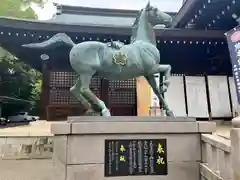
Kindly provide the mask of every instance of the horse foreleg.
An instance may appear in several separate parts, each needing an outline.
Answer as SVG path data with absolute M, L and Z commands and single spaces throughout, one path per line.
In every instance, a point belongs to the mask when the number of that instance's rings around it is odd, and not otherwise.
M 80 75 L 79 79 L 81 83 L 81 85 L 80 89 L 81 93 L 88 101 L 91 105 L 94 111 L 99 112 L 100 112 L 102 116 L 111 116 L 109 109 L 108 109 L 103 101 L 102 101 L 93 93 L 92 92 L 89 87 L 91 81 L 92 75 L 84 74 L 85 75 Z
M 160 90 L 161 94 L 162 94 L 167 91 L 168 87 L 169 87 L 170 83 L 169 79 L 171 75 L 171 65 L 164 65 L 160 64 L 158 65 L 152 69 L 151 73 L 149 74 L 154 74 L 163 72 L 164 73 L 164 77 L 163 84 L 161 91 Z
M 145 77 L 149 84 L 152 88 L 154 93 L 155 93 L 159 100 L 159 106 L 160 106 L 162 102 L 163 109 L 166 111 L 166 115 L 169 116 L 174 116 L 173 112 L 170 110 L 167 103 L 163 97 L 160 91 L 158 86 L 157 85 L 154 75 L 148 75 L 150 76 L 145 76 Z

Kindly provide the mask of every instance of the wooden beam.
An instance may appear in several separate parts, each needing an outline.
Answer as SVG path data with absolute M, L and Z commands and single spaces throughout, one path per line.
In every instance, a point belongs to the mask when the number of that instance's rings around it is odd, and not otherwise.
M 62 14 L 75 14 L 80 16 L 83 15 L 92 15 L 99 16 L 120 17 L 131 17 L 135 18 L 139 12 L 141 10 L 135 10 L 117 9 L 99 8 L 86 7 L 80 6 L 71 6 L 67 5 L 55 4 Z M 178 13 L 172 12 L 164 12 L 172 16 L 174 16 Z
M 79 33 L 86 33 L 102 35 L 123 35 L 130 36 L 132 33 L 131 27 L 115 27 L 97 26 L 81 25 L 65 24 L 54 22 L 47 22 L 28 20 L 16 19 L 6 18 L 0 17 L 0 31 L 9 31 L 6 33 L 13 31 L 15 32 L 17 29 L 35 33 L 36 31 L 40 35 L 41 33 L 45 34 L 48 33 L 67 32 L 71 35 L 75 35 L 75 34 L 79 36 Z M 156 28 L 155 30 L 157 38 L 162 40 L 169 39 L 197 39 L 214 39 L 218 38 L 220 39 L 224 39 L 224 35 L 225 31 L 219 30 L 205 30 L 183 29 L 164 29 Z
M 32 101 L 31 101 L 23 99 L 12 97 L 4 96 L 0 96 L 0 103 L 24 103 L 29 104 L 34 102 Z
M 175 15 L 174 21 L 172 25 L 172 28 L 181 28 L 185 26 L 188 22 L 187 21 L 189 20 L 186 20 L 191 18 L 190 14 L 194 7 L 195 7 L 196 3 L 200 1 L 201 0 L 186 0 L 176 16 Z
M 40 119 L 49 120 L 47 114 L 47 107 L 49 104 L 49 97 L 50 99 L 49 95 L 50 91 L 49 93 L 50 78 L 50 74 L 48 62 L 50 60 L 46 60 L 42 61 L 42 84 L 40 98 L 41 110 L 40 115 Z
M 149 109 L 151 105 L 151 88 L 146 80 L 142 75 L 141 77 L 140 77 L 136 79 L 137 87 L 137 115 L 140 116 L 149 116 Z

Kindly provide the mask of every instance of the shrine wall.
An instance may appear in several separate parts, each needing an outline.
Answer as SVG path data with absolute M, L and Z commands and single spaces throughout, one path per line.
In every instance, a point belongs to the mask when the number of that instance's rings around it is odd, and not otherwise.
M 193 116 L 199 118 L 229 118 L 234 116 L 237 105 L 236 92 L 234 82 L 232 77 L 222 76 L 187 76 L 179 74 L 173 74 L 170 78 L 171 83 L 167 92 L 164 96 L 171 109 L 172 109 L 176 116 Z M 94 77 L 90 87 L 95 94 L 107 103 L 107 104 L 112 110 L 113 115 L 135 115 L 135 109 L 138 116 L 160 116 L 164 114 L 160 109 L 158 99 L 147 82 L 144 77 L 140 77 L 135 80 L 117 81 L 108 81 L 106 82 L 98 77 Z M 69 89 L 74 83 L 77 77 L 74 72 L 54 72 L 50 72 L 49 91 L 49 100 L 47 108 L 47 119 L 62 119 L 70 115 L 81 115 L 85 112 L 81 105 L 69 91 Z M 156 80 L 159 85 L 159 76 L 155 75 Z
M 164 96 L 166 100 L 169 105 L 170 109 L 172 109 L 176 116 L 191 116 L 199 118 L 229 118 L 235 116 L 235 111 L 237 107 L 237 99 L 235 85 L 232 77 L 222 76 L 188 76 L 173 74 L 170 79 L 171 83 L 167 92 Z M 151 101 L 148 107 L 150 116 L 160 116 L 164 114 L 160 109 L 158 99 L 155 94 L 151 91 L 150 97 Z M 156 74 L 156 80 L 159 84 L 159 78 Z

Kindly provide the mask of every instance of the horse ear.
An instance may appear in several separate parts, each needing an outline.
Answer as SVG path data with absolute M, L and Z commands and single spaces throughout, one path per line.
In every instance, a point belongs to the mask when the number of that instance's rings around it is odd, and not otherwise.
M 150 7 L 150 0 L 149 0 L 146 6 L 146 9 L 149 9 Z

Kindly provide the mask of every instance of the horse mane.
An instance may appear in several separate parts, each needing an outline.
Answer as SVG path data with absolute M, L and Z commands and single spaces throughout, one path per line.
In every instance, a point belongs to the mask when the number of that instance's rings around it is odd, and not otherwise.
M 141 9 L 138 13 L 136 18 L 133 24 L 133 28 L 135 26 L 138 26 L 141 15 L 144 9 Z
M 136 36 L 138 27 L 139 27 L 139 24 L 140 18 L 144 9 L 141 9 L 138 13 L 136 18 L 132 26 L 132 30 L 131 43 L 135 41 Z
M 140 18 L 145 9 L 143 9 L 145 8 L 141 9 L 137 15 L 137 16 L 132 26 L 132 30 L 131 43 L 133 43 L 136 39 L 137 33 L 138 27 L 139 29 L 139 24 Z M 154 45 L 156 45 L 156 41 L 154 32 L 153 28 L 149 25 L 148 26 L 149 30 L 150 30 L 148 35 L 151 41 Z

